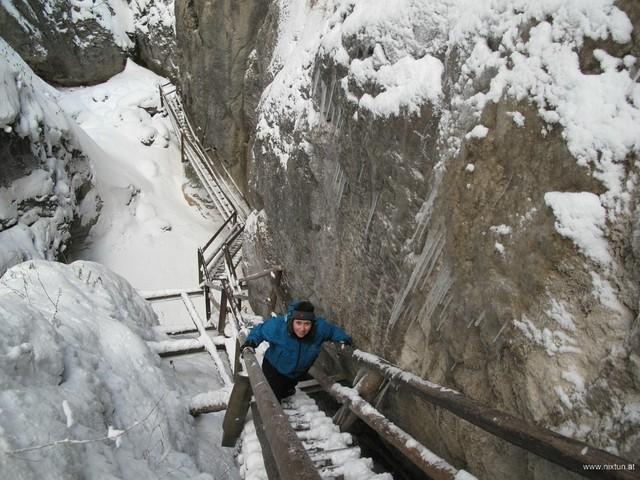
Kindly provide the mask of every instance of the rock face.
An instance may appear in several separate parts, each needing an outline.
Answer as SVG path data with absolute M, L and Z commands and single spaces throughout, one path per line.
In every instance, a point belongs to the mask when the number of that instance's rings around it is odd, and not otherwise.
M 250 57 L 256 45 L 256 40 L 262 37 L 259 32 L 267 11 L 268 2 L 256 0 L 189 0 L 176 4 L 176 20 L 179 51 L 180 82 L 187 112 L 197 126 L 199 135 L 205 145 L 211 147 L 213 155 L 231 169 L 241 188 L 245 185 L 249 136 L 252 130 L 252 119 L 255 109 L 256 99 L 249 96 L 260 94 L 263 84 L 255 85 L 256 75 L 248 68 L 256 56 Z
M 35 2 L 5 2 L 0 9 L 0 25 L 3 37 L 33 69 L 42 78 L 54 83 L 67 86 L 98 83 L 106 80 L 123 69 L 126 58 L 126 51 L 133 45 L 123 30 L 116 40 L 109 28 L 98 21 L 98 15 L 106 21 L 114 17 L 106 3 L 102 1 L 102 6 L 88 5 L 79 5 L 71 8 L 64 2 L 33 1 Z
M 87 2 L 51 2 L 47 0 L 34 0 L 29 2 L 4 2 L 0 7 L 0 30 L 4 39 L 11 45 L 39 76 L 49 82 L 64 86 L 90 85 L 102 82 L 123 70 L 127 57 L 132 57 L 158 73 L 173 78 L 177 78 L 177 68 L 172 60 L 175 56 L 175 42 L 173 0 L 162 0 L 151 4 L 136 0 L 129 0 L 124 9 L 121 1 L 107 0 L 91 0 Z
M 174 0 L 162 0 L 153 2 L 131 3 L 134 11 L 135 45 L 134 59 L 144 66 L 158 74 L 169 78 L 175 83 L 178 79 L 179 73 L 178 68 L 175 29 Z
M 2 102 L 3 107 L 0 111 L 0 149 L 2 161 L 0 180 L 0 275 L 11 266 L 31 258 L 55 259 L 64 252 L 72 238 L 85 235 L 96 218 L 101 202 L 92 186 L 93 174 L 87 159 L 76 146 L 70 125 L 55 100 L 56 91 L 40 80 L 7 44 L 0 39 L 0 78 L 4 86 Z
M 637 4 L 605 2 L 599 12 L 569 6 L 532 8 L 527 1 L 504 7 L 436 2 L 407 2 L 392 7 L 383 2 L 277 2 L 265 14 L 248 64 L 219 40 L 227 13 L 218 2 L 193 2 L 179 15 L 178 36 L 183 55 L 184 94 L 189 105 L 208 105 L 207 109 L 190 109 L 208 139 L 237 128 L 230 118 L 252 118 L 233 101 L 239 98 L 258 100 L 247 170 L 249 197 L 259 212 L 249 221 L 248 271 L 281 264 L 292 297 L 312 299 L 327 316 L 350 330 L 360 348 L 380 354 L 423 377 L 461 391 L 475 399 L 636 461 L 640 459 L 639 299 L 637 157 L 640 140 L 640 85 L 634 82 L 640 54 Z M 569 473 L 410 398 L 403 404 L 385 405 L 386 413 L 437 453 L 482 478 L 572 478 Z M 254 309 L 263 312 L 269 285 L 257 285 L 252 292 Z M 219 76 L 245 64 L 247 75 Z M 199 61 L 210 47 L 213 62 Z M 213 82 L 205 96 L 203 79 Z M 228 98 L 208 103 L 217 94 Z

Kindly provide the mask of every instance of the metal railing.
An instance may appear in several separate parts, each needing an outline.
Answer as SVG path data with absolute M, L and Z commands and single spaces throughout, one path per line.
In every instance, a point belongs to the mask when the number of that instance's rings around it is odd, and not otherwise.
M 234 272 L 240 260 L 241 238 L 249 208 L 244 196 L 222 163 L 223 174 L 218 171 L 215 163 L 207 154 L 196 134 L 192 125 L 184 111 L 177 88 L 170 83 L 159 85 L 161 107 L 165 107 L 169 114 L 172 125 L 179 134 L 181 154 L 181 160 L 190 164 L 196 173 L 206 191 L 225 221 L 205 244 L 197 250 L 198 272 L 198 284 L 204 289 L 206 316 L 208 322 L 211 316 L 211 290 L 214 286 L 213 281 L 218 269 L 223 264 L 223 256 L 230 254 L 232 259 L 238 259 L 234 264 Z M 228 230 L 226 236 L 222 239 L 224 230 Z M 231 183 L 236 189 L 228 188 Z
M 240 222 L 244 222 L 248 216 L 249 210 L 248 202 L 222 162 L 217 165 L 206 153 L 208 149 L 204 149 L 188 117 L 185 113 L 177 89 L 170 83 L 158 86 L 161 100 L 161 106 L 165 107 L 169 113 L 172 124 L 179 134 L 181 149 L 181 157 L 183 162 L 188 161 L 200 179 L 204 187 L 220 212 L 226 218 L 236 214 Z M 222 167 L 222 172 L 218 171 L 218 167 Z M 233 189 L 228 186 L 233 185 Z

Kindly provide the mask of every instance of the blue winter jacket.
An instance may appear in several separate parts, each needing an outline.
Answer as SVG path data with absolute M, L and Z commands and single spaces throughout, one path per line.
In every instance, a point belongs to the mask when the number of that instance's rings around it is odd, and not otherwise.
M 320 353 L 322 342 L 329 341 L 351 343 L 351 337 L 338 327 L 330 323 L 321 317 L 316 316 L 315 324 L 309 334 L 300 340 L 288 327 L 288 319 L 291 315 L 291 307 L 287 316 L 281 316 L 273 317 L 254 327 L 247 338 L 247 342 L 256 346 L 266 340 L 270 343 L 264 357 L 284 376 L 294 379 L 300 378 L 311 366 Z

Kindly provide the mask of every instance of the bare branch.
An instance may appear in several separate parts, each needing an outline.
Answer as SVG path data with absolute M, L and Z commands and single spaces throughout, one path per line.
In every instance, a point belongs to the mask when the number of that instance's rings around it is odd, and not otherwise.
M 150 411 L 140 420 L 135 421 L 133 424 L 121 431 L 115 434 L 92 439 L 85 439 L 81 440 L 68 438 L 55 441 L 40 445 L 18 449 L 4 451 L 3 453 L 10 455 L 16 455 L 21 453 L 33 451 L 64 445 L 88 444 L 108 440 L 114 440 L 126 434 L 138 426 L 146 421 L 157 408 L 160 403 L 166 396 L 166 393 L 158 400 Z

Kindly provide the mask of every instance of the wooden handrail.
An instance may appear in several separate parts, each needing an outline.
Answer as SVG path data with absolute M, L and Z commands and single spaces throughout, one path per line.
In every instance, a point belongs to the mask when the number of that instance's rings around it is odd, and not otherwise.
M 291 426 L 287 417 L 264 375 L 255 355 L 247 351 L 244 356 L 244 361 L 257 407 L 265 427 L 264 432 L 268 444 L 263 448 L 268 448 L 273 456 L 280 479 L 285 480 L 321 480 L 320 476 L 302 443 Z
M 238 279 L 238 283 L 245 283 L 249 281 L 255 280 L 271 274 L 272 273 L 278 272 L 282 270 L 282 267 L 278 265 L 270 269 L 267 269 Z
M 223 253 L 223 247 L 233 242 L 242 231 L 243 226 L 238 226 L 236 225 L 233 229 L 229 231 L 227 235 L 218 249 L 210 253 L 208 257 L 206 255 L 204 261 L 206 268 L 207 268 L 220 257 Z
M 459 392 L 430 382 L 397 367 L 377 356 L 357 350 L 351 353 L 356 361 L 380 372 L 394 385 L 407 385 L 416 395 L 432 404 L 443 408 L 494 435 L 565 468 L 586 477 L 604 479 L 640 479 L 640 472 L 622 468 L 634 463 L 628 460 L 593 447 L 583 442 L 558 434 L 548 429 L 527 422 L 512 415 L 487 406 L 465 396 Z M 613 469 L 587 470 L 584 465 L 620 465 L 620 470 Z
M 378 433 L 385 440 L 396 448 L 424 473 L 434 480 L 454 480 L 458 471 L 447 462 L 424 447 L 412 437 L 387 419 L 352 389 L 346 388 L 332 381 L 316 367 L 311 367 L 310 372 L 320 385 L 339 402 L 348 405 L 349 409 Z
M 237 215 L 234 214 L 230 215 L 218 229 L 206 243 L 203 247 L 201 247 L 202 251 L 204 252 L 213 242 L 224 229 L 227 225 L 227 224 Z
M 198 314 L 195 307 L 189 297 L 183 293 L 182 298 L 189 314 L 189 315 L 200 334 L 200 338 L 205 348 L 214 360 L 219 374 L 225 385 L 226 386 L 230 386 L 233 382 L 225 370 L 225 366 L 220 357 L 213 341 L 208 335 L 204 324 Z

